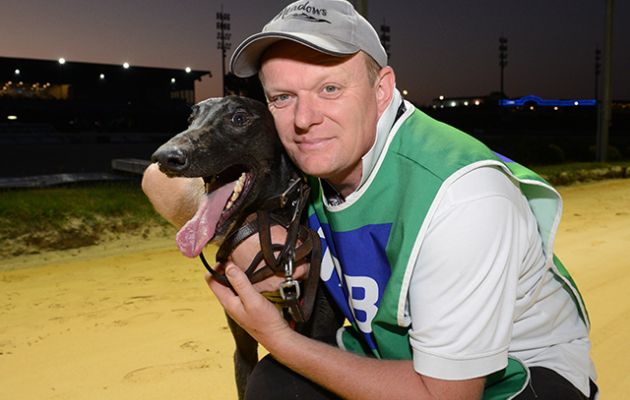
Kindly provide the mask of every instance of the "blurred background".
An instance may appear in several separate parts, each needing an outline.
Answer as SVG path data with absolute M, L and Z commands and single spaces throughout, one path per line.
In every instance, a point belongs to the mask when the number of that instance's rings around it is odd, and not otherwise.
M 206 98 L 232 92 L 262 98 L 256 79 L 240 80 L 227 73 L 226 66 L 233 49 L 247 36 L 256 32 L 289 1 L 172 1 L 168 0 L 91 2 L 76 0 L 49 2 L 37 0 L 5 0 L 0 18 L 0 145 L 3 149 L 0 174 L 7 186 L 19 184 L 15 178 L 55 174 L 87 174 L 83 178 L 103 179 L 120 170 L 140 171 L 144 164 L 117 163 L 112 169 L 112 159 L 147 159 L 159 144 L 185 127 L 191 104 Z M 426 112 L 477 136 L 497 151 L 528 165 L 551 164 L 572 161 L 612 161 L 630 158 L 630 3 L 608 0 L 577 2 L 567 0 L 516 2 L 490 0 L 475 2 L 448 0 L 439 2 L 394 0 L 386 2 L 358 0 L 353 4 L 376 28 L 396 70 L 398 86 L 405 97 Z

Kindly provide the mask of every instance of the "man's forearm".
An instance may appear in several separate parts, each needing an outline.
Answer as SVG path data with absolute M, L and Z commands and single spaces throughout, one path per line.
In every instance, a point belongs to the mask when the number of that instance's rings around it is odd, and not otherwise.
M 177 228 L 182 227 L 195 213 L 199 204 L 200 199 L 204 192 L 204 181 L 200 178 L 170 178 L 161 172 L 156 164 L 150 164 L 144 172 L 142 182 L 142 188 L 157 212 L 163 217 Z
M 360 356 L 303 336 L 291 329 L 274 306 L 257 292 L 240 269 L 233 265 L 227 265 L 226 274 L 237 294 L 208 277 L 208 283 L 230 316 L 245 329 L 279 361 L 303 376 L 345 398 L 356 400 L 367 399 L 432 399 L 436 398 L 457 399 L 481 399 L 485 377 L 461 381 L 448 381 L 430 378 L 416 373 L 411 361 L 381 360 Z
M 466 381 L 443 381 L 422 376 L 414 371 L 412 361 L 404 360 L 380 360 L 357 355 L 303 336 L 293 331 L 287 331 L 286 336 L 280 336 L 263 344 L 276 359 L 295 371 L 346 399 L 360 400 L 365 399 L 432 399 L 436 398 L 461 399 L 480 399 L 483 388 L 484 377 Z
M 286 337 L 280 337 L 265 345 L 273 356 L 279 361 L 300 374 L 321 385 L 344 398 L 351 399 L 427 399 L 431 398 L 420 376 L 413 369 L 411 361 L 385 361 L 363 357 L 305 337 L 291 330 Z

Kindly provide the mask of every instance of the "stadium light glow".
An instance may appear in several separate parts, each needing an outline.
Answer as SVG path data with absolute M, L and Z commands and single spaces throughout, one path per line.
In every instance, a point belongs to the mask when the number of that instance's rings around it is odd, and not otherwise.
M 189 73 L 193 70 L 189 67 L 186 67 L 185 70 L 186 73 Z
M 123 68 L 125 69 L 129 69 L 130 68 L 130 64 L 128 62 L 124 62 L 123 64 Z
M 171 78 L 171 83 L 175 83 L 176 81 L 176 79 L 175 78 Z
M 99 76 L 99 79 L 104 80 L 105 78 L 105 74 L 101 73 Z
M 7 118 L 9 120 L 17 120 L 17 116 L 13 115 L 8 115 Z
M 65 57 L 64 59 L 63 57 L 58 59 L 58 63 L 62 65 L 66 63 Z
M 19 69 L 15 69 L 14 73 L 16 74 L 14 75 L 20 75 L 21 71 Z

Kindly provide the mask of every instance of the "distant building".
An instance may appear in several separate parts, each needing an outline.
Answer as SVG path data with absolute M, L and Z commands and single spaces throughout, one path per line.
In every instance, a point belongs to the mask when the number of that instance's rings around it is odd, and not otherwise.
M 495 106 L 497 105 L 498 97 L 493 95 L 488 95 L 484 96 L 473 96 L 451 97 L 440 96 L 432 100 L 431 108 L 435 109 L 439 109 L 461 107 L 466 107 Z
M 46 60 L 0 57 L 0 124 L 47 124 L 60 131 L 144 132 L 153 131 L 158 132 L 175 131 L 183 127 L 195 98 L 194 82 L 205 76 L 211 76 L 210 71 L 143 67 L 125 64 L 121 65 L 102 64 L 57 60 Z
M 449 97 L 441 96 L 434 99 L 430 108 L 437 109 L 443 109 L 482 106 L 491 107 L 510 107 L 527 109 L 531 109 L 539 107 L 557 109 L 560 107 L 590 107 L 598 105 L 595 99 L 544 99 L 538 96 L 533 95 L 529 95 L 518 98 L 501 98 L 498 93 L 494 93 L 484 96 L 460 97 Z

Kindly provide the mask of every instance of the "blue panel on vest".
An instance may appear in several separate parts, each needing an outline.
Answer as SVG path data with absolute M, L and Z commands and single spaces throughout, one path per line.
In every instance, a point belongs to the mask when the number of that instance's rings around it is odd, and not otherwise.
M 329 290 L 347 318 L 355 323 L 365 335 L 366 340 L 371 347 L 376 348 L 371 335 L 371 322 L 375 315 L 391 273 L 391 268 L 386 253 L 386 249 L 391 229 L 391 224 L 378 224 L 366 225 L 354 230 L 342 232 L 333 232 L 329 224 L 320 224 L 314 214 L 309 219 L 309 226 L 315 230 L 321 229 L 325 237 L 322 241 L 324 258 L 331 256 L 339 263 L 344 277 L 339 277 L 336 269 L 328 276 L 322 276 Z

